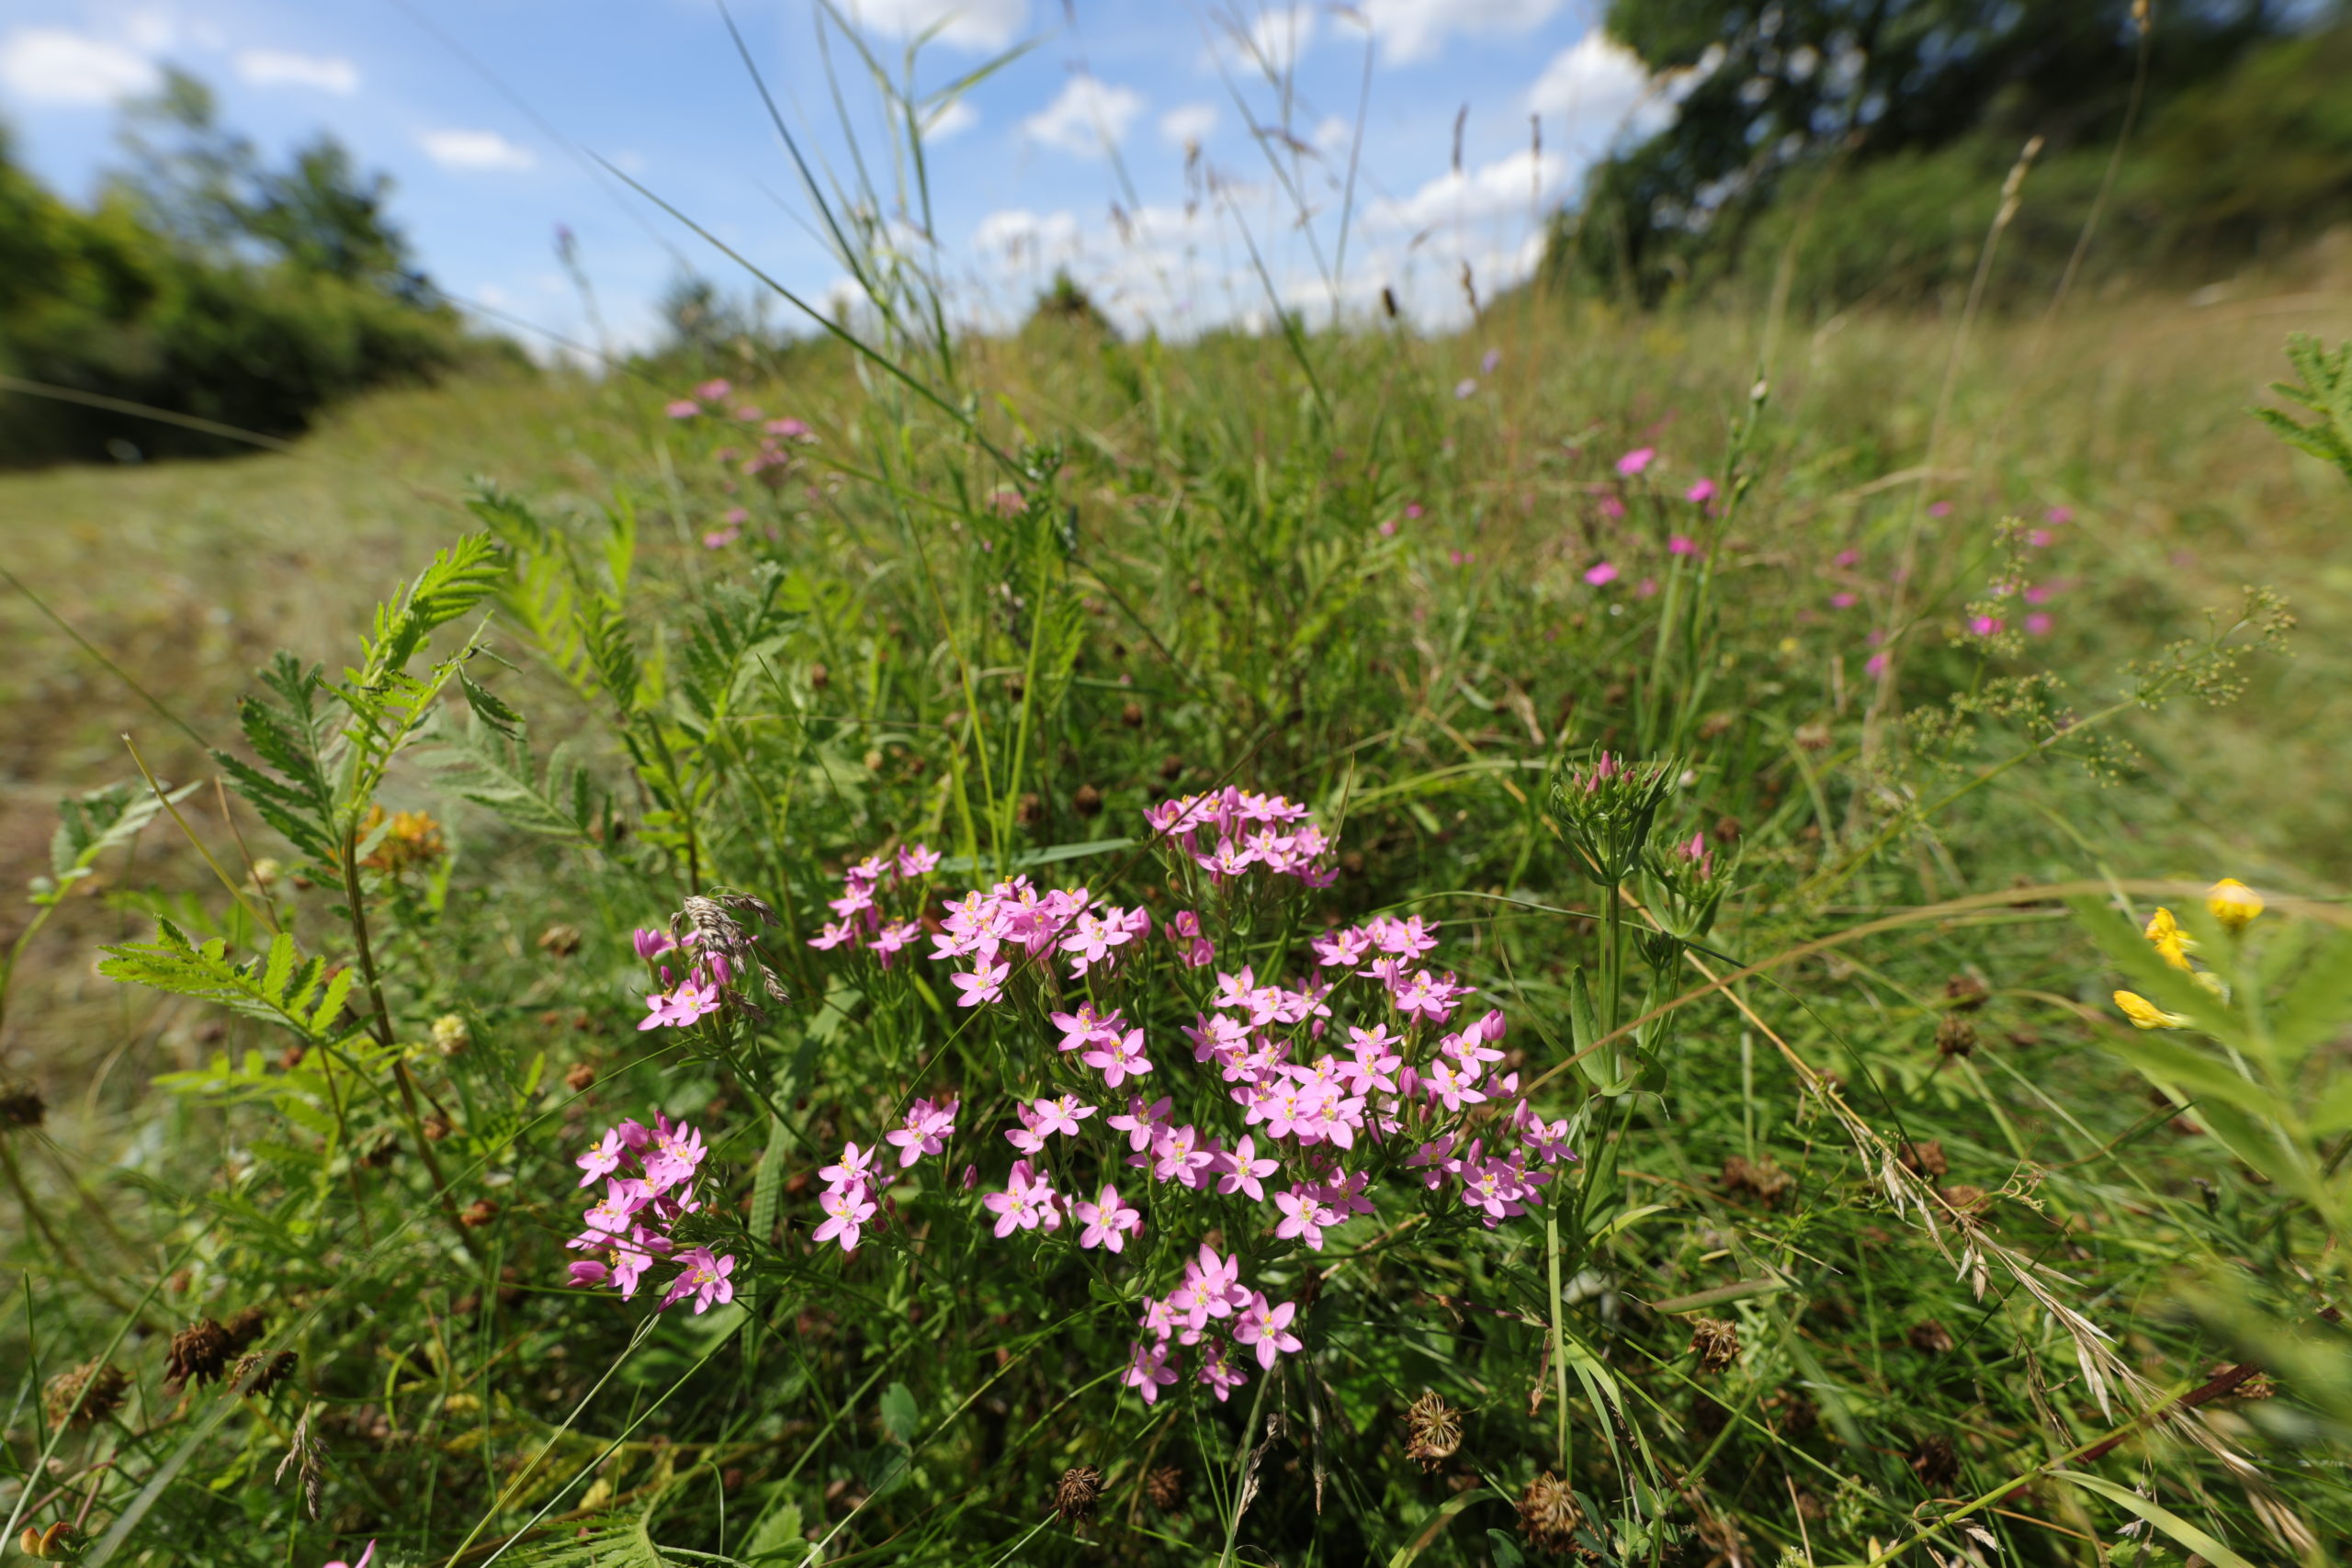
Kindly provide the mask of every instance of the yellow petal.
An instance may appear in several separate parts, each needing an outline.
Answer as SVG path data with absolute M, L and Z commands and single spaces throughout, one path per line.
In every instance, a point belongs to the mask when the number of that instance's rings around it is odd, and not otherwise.
M 2120 990 L 2112 994 L 2115 1003 L 2133 1025 L 2143 1030 L 2180 1027 L 2189 1021 L 2186 1017 L 2164 1010 L 2136 993 Z
M 2260 896 L 2245 884 L 2233 878 L 2223 878 L 2208 890 L 2207 906 L 2214 919 L 2233 932 L 2241 931 L 2262 912 L 2266 906 Z
M 2170 966 L 2186 971 L 2190 967 L 2187 955 L 2195 944 L 2167 908 L 2159 907 L 2145 926 L 2143 934 Z

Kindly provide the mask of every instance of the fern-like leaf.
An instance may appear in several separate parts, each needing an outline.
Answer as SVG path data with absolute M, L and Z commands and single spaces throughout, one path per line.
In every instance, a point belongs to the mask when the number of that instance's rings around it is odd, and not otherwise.
M 485 533 L 467 536 L 456 545 L 439 552 L 398 600 L 378 606 L 371 635 L 366 641 L 366 660 L 356 683 L 370 690 L 404 667 L 434 630 L 469 612 L 496 590 L 508 567 L 494 538 Z
M 2290 361 L 2301 378 L 2298 383 L 2273 383 L 2275 392 L 2315 415 L 2307 423 L 2280 410 L 2256 409 L 2253 412 L 2288 443 L 2338 468 L 2352 480 L 2352 341 L 2328 352 L 2314 336 L 2299 334 L 2290 339 L 2287 351 Z
M 156 941 L 107 947 L 98 969 L 107 977 L 222 1005 L 238 1013 L 287 1028 L 312 1042 L 334 1038 L 333 1024 L 352 987 L 348 970 L 328 980 L 323 957 L 302 958 L 292 937 L 280 933 L 261 958 L 243 964 L 231 960 L 220 939 L 196 943 L 169 920 L 159 920 Z
M 575 761 L 566 746 L 555 747 L 543 769 L 536 767 L 527 740 L 521 734 L 503 732 L 470 713 L 461 731 L 451 725 L 445 709 L 424 736 L 429 747 L 420 759 L 460 795 L 492 811 L 514 827 L 548 836 L 595 842 L 603 800 L 585 767 Z

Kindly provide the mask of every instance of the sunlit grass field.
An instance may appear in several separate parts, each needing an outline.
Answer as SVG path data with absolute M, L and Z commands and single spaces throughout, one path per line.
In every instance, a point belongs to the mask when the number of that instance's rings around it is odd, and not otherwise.
M 174 1562 L 502 1562 L 1519 1563 L 1570 1552 L 1625 1562 L 2331 1561 L 2352 1527 L 2340 1469 L 2352 1392 L 2336 1331 L 2346 1005 L 2338 897 L 2352 873 L 2352 485 L 2256 423 L 2291 333 L 2352 337 L 2352 279 L 2322 257 L 2291 281 L 2074 302 L 2056 317 L 1792 319 L 1697 307 L 1645 317 L 1522 293 L 1450 340 L 1391 331 L 1124 344 L 1068 322 L 902 359 L 904 384 L 832 344 L 643 375 L 466 382 L 353 404 L 287 455 L 1 477 L 0 882 L 79 870 L 6 976 L 8 1373 L 11 1525 L 65 1525 L 95 1559 Z M 1184 1039 L 1228 971 L 1303 985 L 1317 933 L 1409 915 L 1438 922 L 1440 967 L 1510 1019 L 1491 1073 L 1517 1077 L 1457 1129 L 1501 1152 L 1513 1093 L 1577 1147 L 1498 1226 L 1363 1143 L 1374 1206 L 1310 1247 L 1252 1205 L 1129 1169 L 1118 1134 L 1054 1158 L 1070 1197 L 1116 1180 L 1142 1224 L 1120 1257 L 1044 1228 L 991 1235 L 1019 1100 L 1070 1092 L 1116 1112 L 1127 1092 L 1052 1050 L 1054 1011 L 1120 1004 L 1157 1060 L 1149 1089 L 1229 1111 Z M 948 857 L 892 914 L 940 931 L 944 901 L 1016 873 L 1150 914 L 1152 931 L 1104 977 L 1017 972 L 1002 1002 L 960 1009 L 944 962 L 823 941 L 846 867 L 921 842 Z M 703 1207 L 676 1235 L 734 1258 L 733 1299 L 703 1311 L 567 1281 L 582 1149 L 657 1111 L 701 1129 Z M 1297 1348 L 1238 1356 L 1246 1385 L 1128 1381 L 1136 1311 L 1211 1242 L 1296 1313 Z M 1299 801 L 1331 837 L 1329 886 L 1250 897 L 1153 846 L 1147 809 L 1228 784 Z M 753 895 L 776 923 L 735 909 L 789 1000 L 762 993 L 741 964 L 705 1020 L 639 1029 L 664 980 L 631 943 L 717 889 Z M 322 795 L 290 804 L 198 748 L 275 767 L 235 706 L 277 649 L 324 667 Z M 816 1239 L 829 1164 L 953 1092 L 961 1130 L 888 1193 L 857 1251 Z M 1584 785 L 1603 751 L 1657 771 L 1647 840 L 1612 876 Z M 54 835 L 60 800 L 121 785 L 81 822 L 173 795 L 138 833 Z M 1351 979 L 1291 1046 L 1302 1064 L 1386 1005 Z M 2169 969 L 2134 932 L 2164 903 L 2202 943 Z M 435 551 L 488 528 L 478 562 L 401 600 Z M 1194 970 L 1164 934 L 1184 909 L 1216 927 L 1217 957 Z M 2199 891 L 2227 875 L 2269 902 L 2242 931 Z M 201 1368 L 207 1318 L 277 1370 Z M 2148 990 L 2181 1028 L 2135 1031 L 2109 995 Z M 157 922 L 220 952 L 172 957 Z

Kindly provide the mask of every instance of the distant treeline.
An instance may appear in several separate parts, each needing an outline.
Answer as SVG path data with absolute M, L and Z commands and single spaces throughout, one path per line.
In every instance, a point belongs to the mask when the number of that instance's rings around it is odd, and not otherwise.
M 1543 269 L 1547 288 L 1642 302 L 1785 283 L 1797 308 L 1932 304 L 1963 296 L 2022 150 L 2041 139 L 1987 284 L 1992 301 L 2048 299 L 2072 267 L 2077 288 L 2127 275 L 2207 283 L 2352 220 L 2352 26 L 2342 5 L 2253 0 L 1615 0 L 1609 25 L 1656 70 L 1688 73 L 1673 128 L 1596 166 L 1580 205 L 1556 217 Z M 2096 243 L 2076 254 L 2096 208 Z M 2122 162 L 2109 164 L 2128 123 Z
M 466 335 L 455 312 L 438 300 L 386 211 L 389 178 L 359 174 L 343 146 L 323 135 L 296 151 L 284 167 L 269 166 L 248 141 L 220 128 L 211 94 L 195 79 L 173 73 L 159 95 L 127 108 L 123 136 L 126 163 L 86 209 L 49 191 L 17 164 L 0 131 L 0 373 L 68 390 L 143 404 L 245 431 L 283 436 L 300 432 L 323 406 L 373 385 L 429 378 L 470 355 L 503 349 Z M 119 412 L 0 388 L 0 466 L 243 450 L 235 442 Z

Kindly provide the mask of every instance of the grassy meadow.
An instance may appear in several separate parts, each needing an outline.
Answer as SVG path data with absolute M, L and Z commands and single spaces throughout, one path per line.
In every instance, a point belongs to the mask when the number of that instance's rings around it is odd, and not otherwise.
M 2076 298 L 2053 316 L 1629 314 L 1521 293 L 1445 340 L 1395 330 L 1138 344 L 1044 320 L 1007 341 L 890 340 L 890 367 L 833 344 L 647 376 L 471 379 L 355 402 L 284 454 L 1 475 L 0 881 L 15 889 L 0 1029 L 9 1536 L 91 1562 L 471 1563 L 2122 1563 L 2336 1562 L 2351 1531 L 2352 1347 L 2343 1335 L 2352 856 L 2352 483 L 2256 421 L 2293 333 L 2352 338 L 2352 267 L 2340 248 L 2222 288 Z M 1383 1029 L 1425 1078 L 1496 1009 L 1483 1100 L 1361 1087 L 1351 1143 L 1310 1115 L 1282 1135 L 1227 1091 L 1249 1073 L 1186 1037 L 1222 1007 L 1299 1067 Z M 700 1131 L 643 1292 L 611 1288 L 628 1244 L 572 1242 L 607 1133 L 664 1115 Z M 981 1002 L 995 946 L 948 959 L 950 900 L 1019 875 L 1149 919 L 1088 968 L 1010 925 L 1001 995 Z M 1146 824 L 1161 801 L 1235 786 L 1298 802 L 1331 840 L 1304 874 L 1212 871 Z M 1244 1133 L 1269 1159 L 1265 1200 L 1218 1188 L 1107 1122 L 1162 1093 L 1230 1156 Z M 1466 998 L 1432 1011 L 1311 943 L 1415 916 Z M 1081 1003 L 1136 1026 L 1153 1070 L 1126 1083 L 1056 1042 Z M 1204 1246 L 1241 1267 L 1230 1312 L 1155 1331 Z M 731 1259 L 724 1289 L 656 1310 L 688 1255 Z M 648 1028 L 646 998 L 707 982 L 707 1008 Z M 1062 1196 L 1001 1225 L 1034 1157 Z M 1080 1237 L 1123 1201 L 1136 1219 L 1121 1252 Z M 1481 1211 L 1505 1151 L 1543 1178 Z M 1035 1134 L 1035 1107 L 1066 1094 L 1100 1110 Z M 2228 876 L 2261 892 L 2250 923 L 2203 890 Z M 2119 987 L 2171 1023 L 2132 1028 Z

